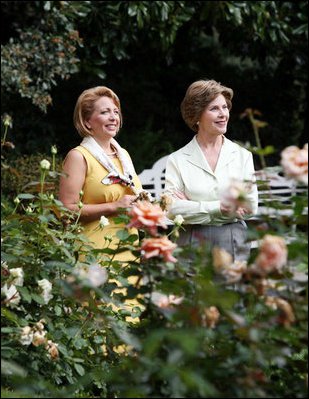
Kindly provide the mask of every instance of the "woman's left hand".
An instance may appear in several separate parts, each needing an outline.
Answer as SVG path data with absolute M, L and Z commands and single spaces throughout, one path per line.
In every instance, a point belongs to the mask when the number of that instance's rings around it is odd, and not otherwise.
M 242 219 L 243 219 L 245 214 L 249 214 L 248 213 L 247 209 L 242 207 L 238 207 L 236 211 L 235 212 L 237 216 L 237 218 Z

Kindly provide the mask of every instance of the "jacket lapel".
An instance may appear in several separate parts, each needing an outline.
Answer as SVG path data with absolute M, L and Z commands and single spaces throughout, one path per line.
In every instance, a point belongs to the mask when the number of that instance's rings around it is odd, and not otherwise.
M 208 164 L 206 159 L 201 149 L 198 144 L 196 138 L 196 134 L 194 137 L 182 150 L 184 158 L 185 159 L 192 164 L 204 170 L 214 176 L 218 170 L 224 167 L 235 159 L 235 157 L 237 154 L 237 145 L 235 144 L 224 136 L 224 143 L 221 149 L 219 156 L 218 162 L 216 168 L 215 173 L 213 172 Z
M 184 146 L 182 151 L 185 159 L 190 163 L 204 170 L 208 173 L 214 175 L 214 174 L 209 166 L 205 157 L 197 142 L 196 137 L 195 135 L 194 137 L 185 147 Z
M 237 145 L 230 140 L 225 137 L 224 138 L 224 143 L 221 149 L 219 156 L 218 163 L 217 161 L 216 171 L 224 167 L 235 159 L 236 155 L 237 155 L 238 149 Z

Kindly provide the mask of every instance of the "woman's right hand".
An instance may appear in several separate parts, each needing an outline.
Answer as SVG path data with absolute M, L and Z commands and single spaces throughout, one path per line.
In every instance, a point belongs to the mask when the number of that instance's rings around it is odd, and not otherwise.
M 117 208 L 130 208 L 132 207 L 132 203 L 136 200 L 137 196 L 133 195 L 125 195 L 119 199 L 115 204 Z

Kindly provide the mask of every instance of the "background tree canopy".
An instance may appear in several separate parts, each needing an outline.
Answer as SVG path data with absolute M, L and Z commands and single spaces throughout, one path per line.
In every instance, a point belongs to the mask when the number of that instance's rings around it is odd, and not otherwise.
M 187 88 L 193 81 L 205 78 L 214 79 L 235 90 L 228 135 L 233 140 L 255 144 L 252 129 L 248 120 L 239 117 L 246 108 L 258 109 L 262 114 L 261 119 L 269 123 L 261 131 L 262 146 L 273 145 L 276 150 L 269 159 L 269 165 L 277 161 L 281 150 L 288 145 L 302 146 L 306 141 L 307 117 L 307 45 L 308 41 L 307 22 L 308 2 L 240 1 L 52 1 L 1 1 L 2 59 L 2 116 L 6 113 L 13 117 L 13 129 L 9 138 L 17 146 L 14 155 L 49 152 L 51 145 L 56 144 L 60 155 L 64 155 L 81 141 L 72 123 L 73 110 L 78 96 L 85 89 L 99 85 L 106 85 L 116 92 L 120 99 L 125 123 L 117 139 L 131 154 L 138 173 L 152 165 L 158 158 L 175 150 L 187 143 L 193 135 L 183 122 L 180 112 L 180 104 Z

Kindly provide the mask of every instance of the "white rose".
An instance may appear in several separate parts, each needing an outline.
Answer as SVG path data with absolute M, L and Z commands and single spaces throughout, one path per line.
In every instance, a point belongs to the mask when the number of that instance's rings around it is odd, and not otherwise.
M 13 268 L 9 270 L 11 275 L 13 278 L 12 282 L 14 285 L 23 286 L 24 278 L 24 273 L 22 268 Z
M 42 170 L 48 170 L 50 169 L 50 165 L 51 165 L 49 161 L 45 159 L 43 159 L 40 164 Z
M 52 284 L 46 279 L 43 279 L 37 282 L 39 286 L 42 290 L 41 296 L 44 300 L 45 304 L 47 304 L 53 297 L 53 295 L 51 293 L 52 288 Z
M 34 334 L 30 326 L 26 326 L 24 327 L 23 327 L 20 338 L 20 343 L 23 345 L 30 345 L 33 339 Z
M 6 296 L 7 302 L 6 301 L 7 306 L 14 307 L 16 307 L 19 303 L 21 299 L 20 295 L 15 285 L 12 284 L 8 289 L 7 283 L 5 283 L 1 290 L 2 293 Z
M 101 216 L 99 224 L 100 228 L 103 228 L 109 225 L 110 224 L 108 218 L 104 217 L 106 216 Z
M 176 225 L 180 226 L 184 221 L 184 217 L 183 219 L 182 215 L 178 214 L 174 219 L 174 221 L 175 225 Z

